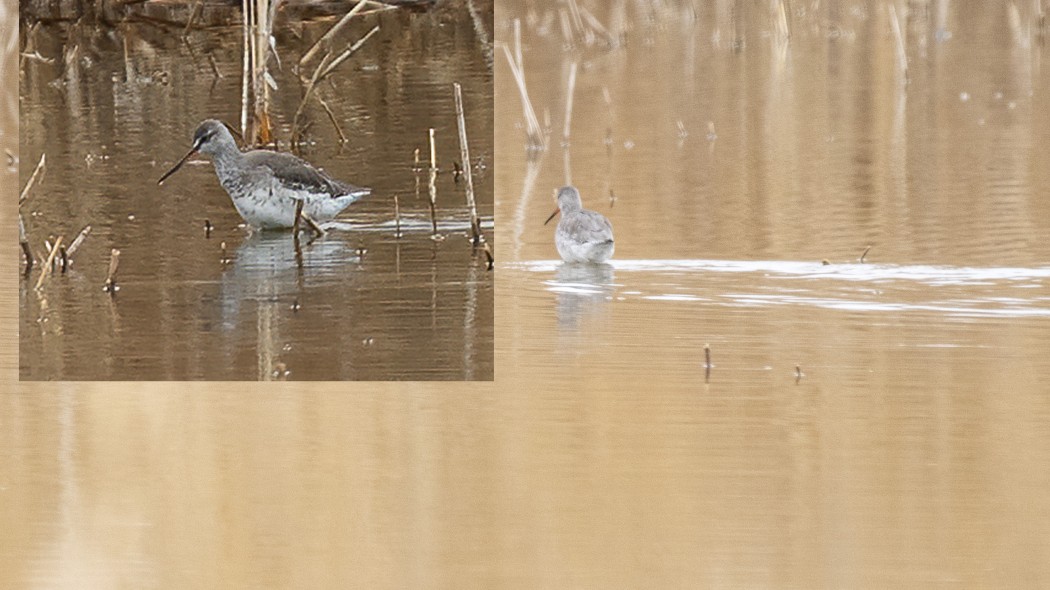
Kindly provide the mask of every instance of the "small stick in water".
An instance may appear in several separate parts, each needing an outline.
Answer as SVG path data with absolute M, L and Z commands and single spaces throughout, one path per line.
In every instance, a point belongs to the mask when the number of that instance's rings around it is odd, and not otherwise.
M 112 295 L 116 293 L 119 289 L 115 279 L 119 263 L 120 249 L 112 249 L 107 278 L 104 284 L 104 290 Z
M 395 238 L 400 240 L 401 234 L 401 220 L 398 195 L 394 194 L 395 216 L 396 227 Z
M 87 225 L 82 229 L 71 243 L 67 253 L 70 258 L 70 260 L 79 248 L 80 248 L 87 236 L 91 231 L 91 225 Z
M 705 343 L 704 347 L 705 359 L 705 383 L 709 382 L 710 373 L 712 368 L 710 348 L 709 344 Z
M 463 170 L 462 167 L 458 161 L 453 161 L 453 169 L 454 167 L 453 174 L 454 182 L 458 184 L 463 174 Z
M 56 240 L 55 244 L 49 248 L 49 254 L 34 289 L 39 290 L 52 269 L 54 261 L 62 242 L 62 236 L 59 236 Z
M 220 263 L 224 265 L 228 264 L 230 261 L 227 255 L 227 250 L 226 241 L 221 241 L 220 246 L 221 252 Z
M 795 382 L 797 386 L 804 375 L 801 370 L 800 365 L 797 364 L 795 368 Z
M 420 149 L 416 148 L 414 151 L 414 170 L 420 170 Z
M 23 220 L 20 213 L 18 217 L 19 223 L 19 234 L 20 244 L 23 251 L 26 262 L 25 275 L 28 276 L 34 264 L 34 259 L 31 248 L 28 242 L 25 231 Z
M 487 270 L 491 271 L 494 267 L 494 256 L 490 247 L 488 243 L 484 241 L 483 245 L 483 249 L 487 259 Z
M 436 160 L 435 129 L 429 128 L 430 163 L 429 187 L 430 209 L 433 235 L 437 235 L 436 206 L 436 179 L 437 171 Z
M 302 219 L 306 222 L 309 227 L 319 236 L 324 236 L 327 232 L 310 216 L 304 211 L 301 214 Z
M 211 220 L 205 219 L 204 226 L 205 231 L 206 235 L 206 239 L 210 239 L 210 236 L 213 229 L 213 226 L 210 221 Z
M 304 202 L 302 199 L 297 199 L 295 207 L 295 215 L 293 221 L 293 237 L 297 239 L 299 234 L 302 217 Z
M 825 266 L 830 265 L 831 263 L 828 259 L 824 259 L 820 262 Z
M 862 254 L 862 255 L 859 260 L 861 264 L 865 262 L 865 258 L 868 253 L 871 249 L 873 245 L 868 245 Z
M 69 259 L 67 250 L 65 246 L 60 246 L 59 249 L 60 262 L 61 273 L 64 274 L 66 273 L 68 266 Z

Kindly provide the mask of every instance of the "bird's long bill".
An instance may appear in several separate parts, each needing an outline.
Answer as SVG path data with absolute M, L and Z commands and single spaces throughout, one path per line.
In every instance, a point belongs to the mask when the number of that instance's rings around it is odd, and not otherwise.
M 161 177 L 158 181 L 158 185 L 162 184 L 165 180 L 173 174 L 192 156 L 197 153 L 197 146 L 195 145 L 176 165 Z
M 551 221 L 554 217 L 560 213 L 560 208 L 556 208 L 552 214 L 548 217 L 544 224 L 545 225 Z

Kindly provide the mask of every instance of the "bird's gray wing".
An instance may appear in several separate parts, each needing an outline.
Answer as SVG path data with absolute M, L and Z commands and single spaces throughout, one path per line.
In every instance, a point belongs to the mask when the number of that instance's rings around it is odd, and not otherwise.
M 594 211 L 585 210 L 566 220 L 566 226 L 564 230 L 570 235 L 574 236 L 580 243 L 591 244 L 596 244 L 613 241 L 612 225 L 606 217 Z
M 307 162 L 291 154 L 261 150 L 255 150 L 244 155 L 250 163 L 264 165 L 270 169 L 276 180 L 293 189 L 327 193 L 335 197 L 358 192 L 368 192 L 369 189 L 352 185 L 333 179 Z

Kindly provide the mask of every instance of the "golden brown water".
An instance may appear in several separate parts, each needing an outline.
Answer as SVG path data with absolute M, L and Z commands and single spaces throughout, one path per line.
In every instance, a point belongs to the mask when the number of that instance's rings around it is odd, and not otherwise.
M 835 588 L 1044 587 L 1050 584 L 1050 475 L 1047 255 L 1046 79 L 1039 66 L 1045 46 L 1013 37 L 1011 22 L 1027 26 L 1028 10 L 915 2 L 907 23 L 910 84 L 901 118 L 895 118 L 894 46 L 885 5 L 794 7 L 783 57 L 773 51 L 767 3 L 721 3 L 690 18 L 671 3 L 579 2 L 610 30 L 630 29 L 622 49 L 582 49 L 571 128 L 571 172 L 588 206 L 610 216 L 618 236 L 613 266 L 579 273 L 554 262 L 550 190 L 566 181 L 558 137 L 528 180 L 519 99 L 501 50 L 495 51 L 498 254 L 495 384 L 226 384 L 211 387 L 16 383 L 19 394 L 0 397 L 0 585 L 19 587 L 134 587 Z M 530 91 L 560 135 L 567 70 L 558 19 L 541 7 L 523 29 Z M 12 238 L 4 273 L 4 326 L 15 325 L 16 251 Z M 506 3 L 497 15 L 495 37 L 508 41 L 519 6 Z M 15 381 L 15 338 L 7 331 L 2 349 L 5 383 Z M 703 344 L 711 344 L 713 367 L 705 384 Z M 11 171 L 0 177 L 9 196 L 18 187 Z M 612 162 L 603 142 L 612 129 Z

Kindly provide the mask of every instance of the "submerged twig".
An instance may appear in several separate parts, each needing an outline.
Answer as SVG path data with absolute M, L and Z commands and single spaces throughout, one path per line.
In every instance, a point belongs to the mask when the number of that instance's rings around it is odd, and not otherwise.
M 470 164 L 470 159 L 464 112 L 462 101 L 461 87 L 459 83 L 453 83 L 456 113 L 459 136 L 461 156 L 464 163 L 465 187 L 466 196 L 471 218 L 472 242 L 476 245 L 482 241 L 482 235 L 476 205 L 472 177 L 472 168 Z
M 864 263 L 865 262 L 865 258 L 868 253 L 871 249 L 873 245 L 868 245 L 864 251 L 859 259 L 860 263 Z

